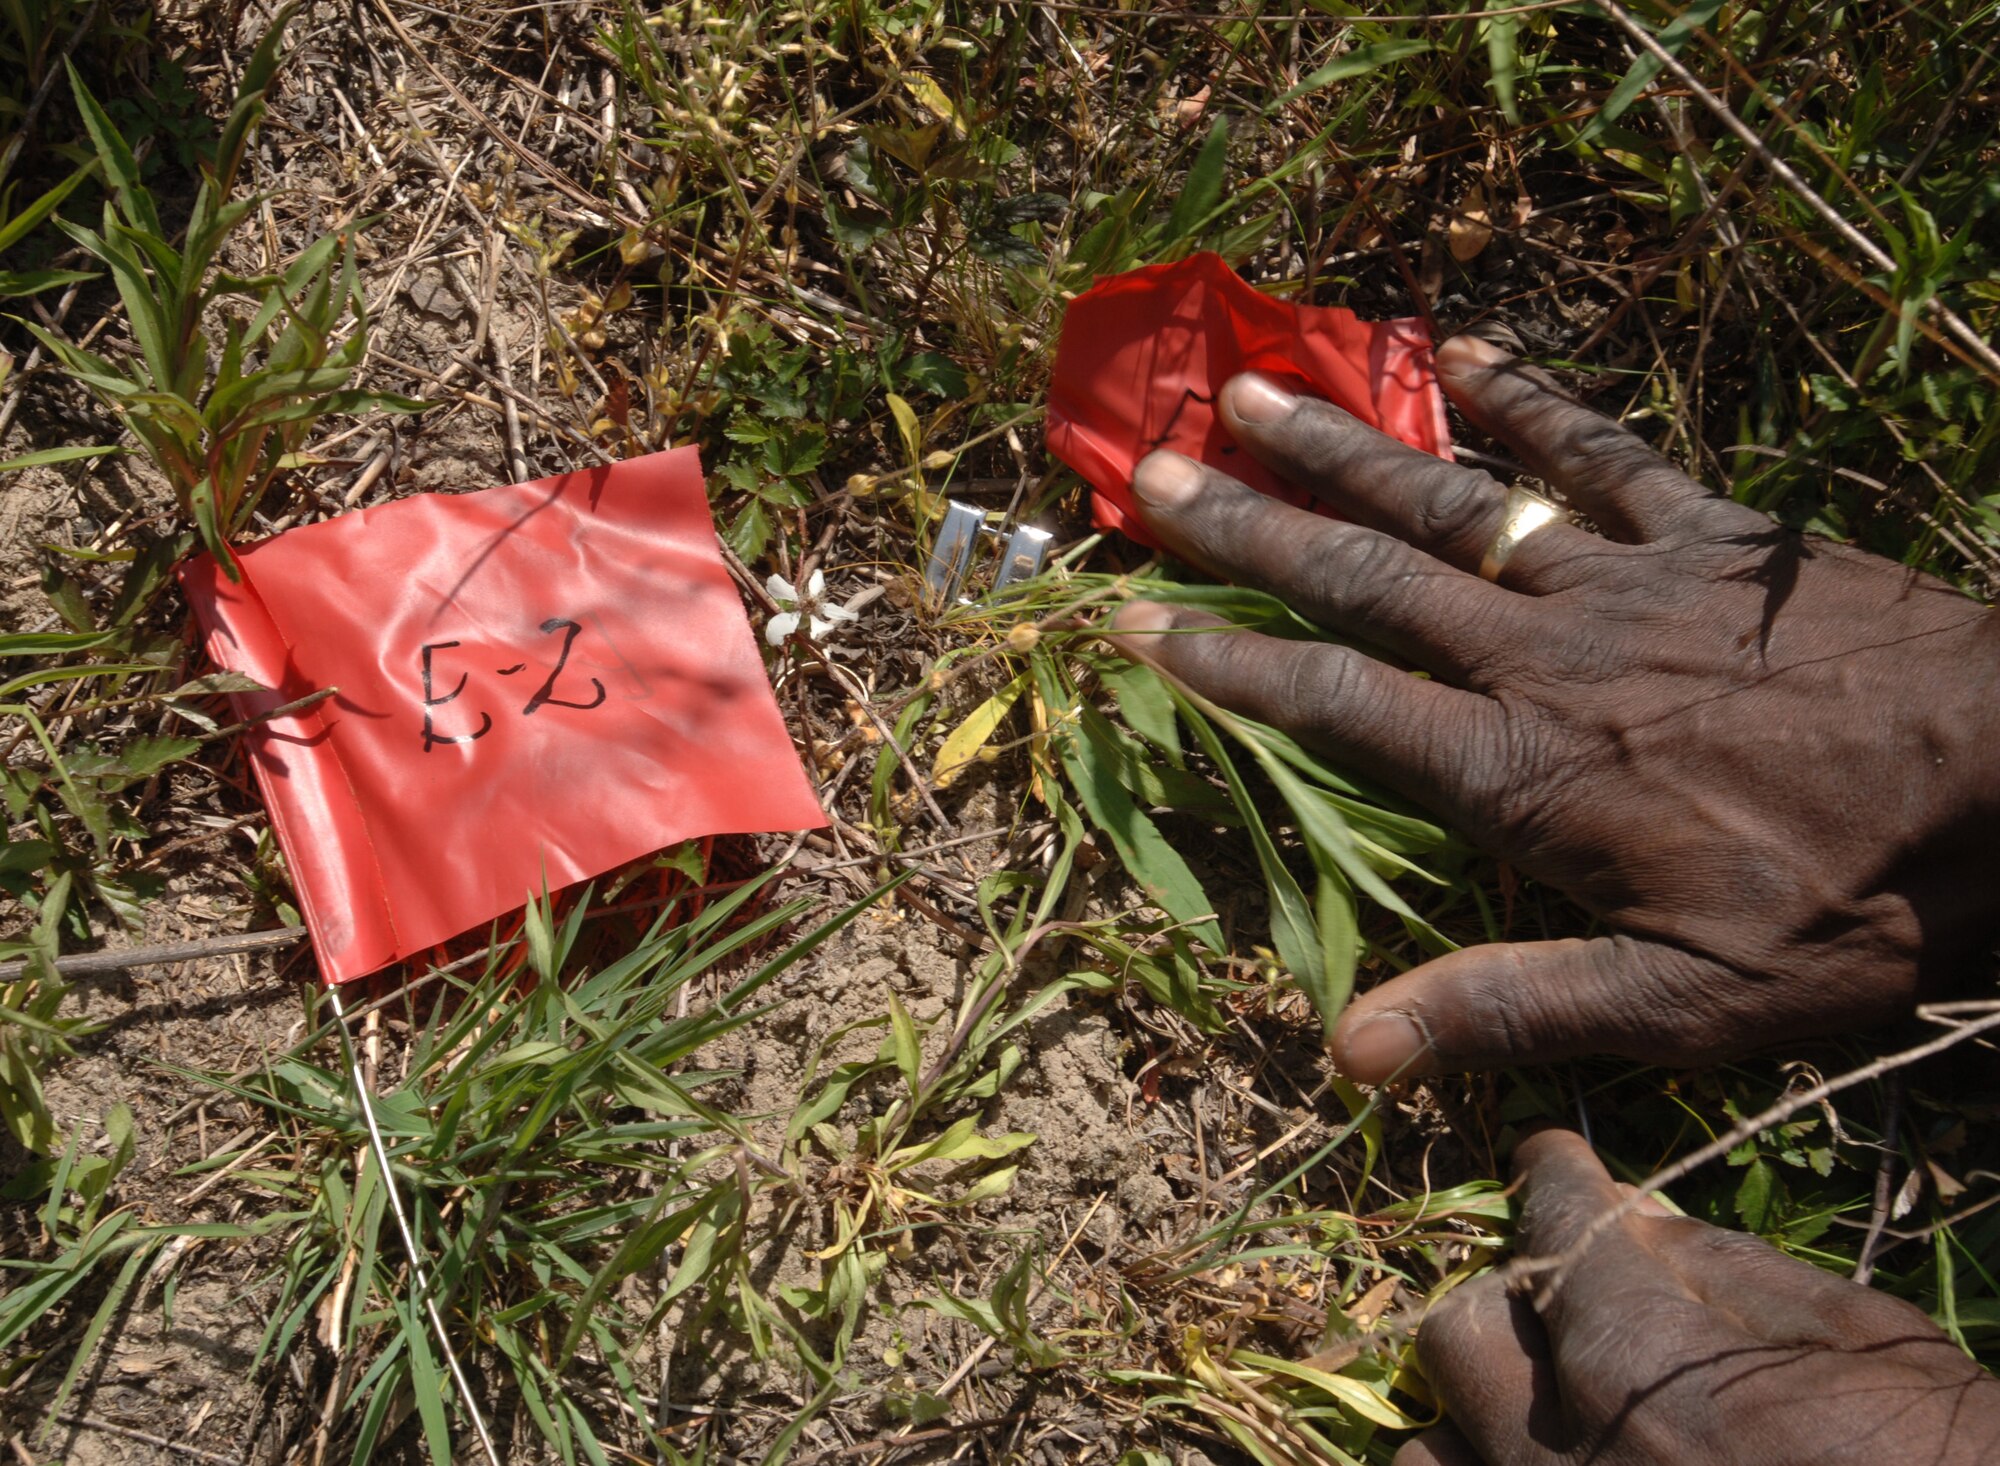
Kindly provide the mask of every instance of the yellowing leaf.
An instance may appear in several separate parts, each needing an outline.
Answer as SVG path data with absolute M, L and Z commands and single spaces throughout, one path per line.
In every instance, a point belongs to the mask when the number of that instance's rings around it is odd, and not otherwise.
M 1313 1368 L 1308 1365 L 1245 1350 L 1237 1350 L 1230 1355 L 1231 1362 L 1239 1366 L 1261 1370 L 1268 1374 L 1286 1377 L 1313 1386 L 1372 1423 L 1395 1430 L 1419 1429 L 1433 1422 L 1412 1417 L 1360 1381 Z
M 904 86 L 914 100 L 951 126 L 958 134 L 963 135 L 969 130 L 966 120 L 956 105 L 933 78 L 926 75 L 905 73 L 901 78 Z
M 977 760 L 982 749 L 990 742 L 1012 706 L 1026 689 L 1029 681 L 1028 674 L 1023 673 L 976 708 L 948 735 L 939 748 L 934 762 L 932 780 L 935 788 L 946 788 Z
M 888 406 L 895 420 L 913 470 L 917 473 L 921 483 L 922 446 L 923 435 L 916 413 L 907 400 L 894 392 L 887 395 Z

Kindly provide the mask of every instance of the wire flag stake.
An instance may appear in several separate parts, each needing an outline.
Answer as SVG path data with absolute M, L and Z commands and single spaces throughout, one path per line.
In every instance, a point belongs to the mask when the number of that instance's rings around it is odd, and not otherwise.
M 380 1169 L 388 1202 L 410 1262 L 413 1289 L 422 1303 L 436 1341 L 475 1428 L 489 1466 L 503 1466 L 432 1294 L 428 1275 L 398 1187 L 372 1099 L 349 1028 L 338 984 L 328 984 L 326 990 L 336 1018 L 356 1097 L 368 1132 L 371 1150 Z

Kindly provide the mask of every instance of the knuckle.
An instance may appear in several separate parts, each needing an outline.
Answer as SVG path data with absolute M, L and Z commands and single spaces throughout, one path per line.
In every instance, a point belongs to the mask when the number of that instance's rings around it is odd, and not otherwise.
M 1496 480 L 1485 474 L 1440 467 L 1415 505 L 1415 530 L 1421 542 L 1449 546 L 1483 546 L 1492 533 L 1503 502 L 1503 492 Z
M 1415 574 L 1407 552 L 1397 541 L 1376 532 L 1349 525 L 1330 524 L 1315 535 L 1300 576 L 1307 591 L 1321 605 L 1360 612 L 1379 611 L 1408 586 Z
M 1669 466 L 1634 434 L 1615 421 L 1584 408 L 1569 407 L 1561 413 L 1551 440 L 1557 460 L 1572 464 L 1586 477 L 1600 482 L 1623 479 L 1636 472 L 1665 469 Z
M 1352 722 L 1368 694 L 1363 675 L 1364 670 L 1360 655 L 1344 648 L 1324 646 L 1290 660 L 1282 685 L 1274 691 L 1274 706 L 1300 709 L 1307 726 L 1329 730 L 1344 722 Z

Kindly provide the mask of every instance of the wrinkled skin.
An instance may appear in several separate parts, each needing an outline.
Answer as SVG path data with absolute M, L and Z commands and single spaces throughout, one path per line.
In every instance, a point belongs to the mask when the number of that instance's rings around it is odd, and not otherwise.
M 1626 1214 L 1588 1240 L 1551 1289 L 1532 1280 L 1514 1292 L 1494 1273 L 1457 1288 L 1429 1313 L 1418 1334 L 1418 1356 L 1453 1421 L 1403 1445 L 1394 1466 L 1681 1466 L 1873 1466 L 1880 1462 L 1957 1466 L 2000 1459 L 2000 1383 L 1973 1363 L 1918 1309 L 1791 1259 L 1766 1244 L 1652 1207 Z M 1526 1190 L 1517 1248 L 1528 1257 L 1552 1257 L 1572 1247 L 1591 1222 L 1630 1194 L 1610 1178 L 1579 1135 L 1547 1130 L 1522 1143 L 1515 1160 Z
M 1337 1061 L 1362 1080 L 1599 1053 L 1696 1063 L 1787 1039 L 1890 1022 L 1989 968 L 2000 903 L 2000 620 L 1950 588 L 1877 557 L 1782 531 L 1760 514 L 1709 493 L 1534 371 L 1466 337 L 1439 350 L 1439 374 L 1458 405 L 1603 529 L 1551 525 L 1527 537 L 1491 585 L 1474 573 L 1503 516 L 1503 489 L 1486 475 L 1416 454 L 1323 403 L 1296 400 L 1253 376 L 1225 388 L 1222 415 L 1241 444 L 1351 521 L 1337 522 L 1279 504 L 1175 454 L 1153 454 L 1134 478 L 1148 525 L 1168 548 L 1225 578 L 1269 590 L 1327 629 L 1431 675 L 1421 679 L 1361 650 L 1217 629 L 1213 617 L 1135 602 L 1116 619 L 1117 641 L 1208 697 L 1274 724 L 1421 801 L 1495 853 L 1602 914 L 1608 936 L 1471 948 L 1417 968 L 1354 1001 L 1332 1039 Z M 1762 1243 L 1652 1208 L 1623 1215 L 1536 1288 L 1514 1293 L 1494 1274 L 1458 1288 L 1421 1325 L 1418 1352 L 1453 1422 L 1404 1445 L 1395 1466 L 1493 1466 L 1969 1462 L 2000 1459 L 2000 1387 L 1915 1309 L 1787 1258 Z M 1576 1135 L 1547 1131 L 1522 1143 L 1523 1254 L 1561 1254 L 1624 1195 Z
M 2000 881 L 2000 617 L 1938 581 L 1867 553 L 1795 534 L 1688 479 L 1615 424 L 1565 397 L 1546 377 L 1483 342 L 1461 336 L 1438 351 L 1440 378 L 1458 406 L 1602 529 L 1554 524 L 1527 537 L 1492 584 L 1475 573 L 1503 515 L 1503 489 L 1490 476 L 1409 450 L 1322 401 L 1293 399 L 1261 377 L 1237 377 L 1222 393 L 1223 419 L 1239 442 L 1288 480 L 1317 494 L 1347 522 L 1284 506 L 1182 456 L 1158 452 L 1140 464 L 1134 483 L 1149 528 L 1174 552 L 1223 578 L 1268 590 L 1341 637 L 1431 675 L 1420 679 L 1363 650 L 1211 629 L 1213 618 L 1143 602 L 1122 608 L 1117 642 L 1212 699 L 1274 724 L 1427 805 L 1487 849 L 1603 916 L 1606 936 L 1473 947 L 1421 966 L 1355 1000 L 1332 1039 L 1336 1061 L 1361 1080 L 1607 1053 L 1671 1064 L 1710 1061 L 1774 1042 L 1889 1023 L 1990 968 Z

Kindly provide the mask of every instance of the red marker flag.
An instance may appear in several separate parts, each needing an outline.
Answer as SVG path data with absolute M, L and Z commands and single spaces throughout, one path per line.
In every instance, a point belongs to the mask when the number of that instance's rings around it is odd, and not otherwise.
M 1138 461 L 1157 448 L 1171 448 L 1290 503 L 1316 508 L 1313 497 L 1286 484 L 1237 447 L 1214 414 L 1215 395 L 1231 376 L 1254 369 L 1291 389 L 1327 399 L 1366 423 L 1428 453 L 1450 457 L 1449 434 L 1427 328 L 1415 318 L 1365 323 L 1347 309 L 1289 305 L 1253 289 L 1212 252 L 1175 263 L 1148 267 L 1103 279 L 1067 306 L 1047 406 L 1047 440 L 1051 451 L 1092 484 L 1094 522 L 1151 545 L 1130 499 L 1131 474 Z
M 492 920 L 530 899 L 692 836 L 815 828 L 827 823 L 784 726 L 740 598 L 721 561 L 697 457 L 689 447 L 555 478 L 463 495 L 422 495 L 290 531 L 238 553 L 244 579 L 232 584 L 211 556 L 193 557 L 179 572 L 215 662 L 271 690 L 231 697 L 244 718 L 333 686 L 337 696 L 250 729 L 245 742 L 328 982 L 345 982 Z

